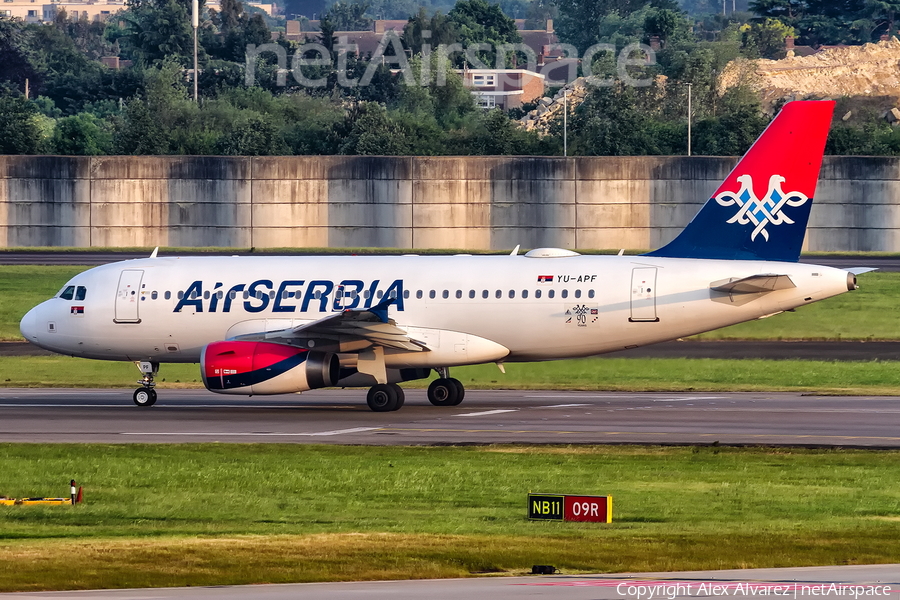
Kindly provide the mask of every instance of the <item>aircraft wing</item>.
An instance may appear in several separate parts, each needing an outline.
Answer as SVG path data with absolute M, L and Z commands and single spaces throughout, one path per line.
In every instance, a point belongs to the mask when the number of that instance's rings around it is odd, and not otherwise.
M 759 274 L 747 277 L 739 278 L 731 278 L 711 283 L 709 288 L 712 290 L 731 294 L 736 293 L 765 293 L 778 290 L 788 289 L 797 287 L 788 275 L 778 274 Z
M 387 310 L 389 305 L 395 302 L 395 298 L 389 298 L 368 309 L 347 309 L 294 328 L 239 336 L 234 339 L 247 340 L 264 340 L 298 346 L 307 346 L 307 342 L 313 339 L 320 347 L 324 340 L 326 347 L 330 341 L 344 348 L 360 342 L 369 342 L 363 346 L 373 345 L 409 351 L 422 351 L 428 349 L 426 345 L 409 337 L 407 333 L 396 326 L 396 322 L 388 317 Z

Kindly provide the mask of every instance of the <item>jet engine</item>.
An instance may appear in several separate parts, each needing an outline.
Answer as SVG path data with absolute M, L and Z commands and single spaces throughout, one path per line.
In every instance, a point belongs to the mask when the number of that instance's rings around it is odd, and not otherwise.
M 208 344 L 203 350 L 201 356 L 201 372 L 204 384 L 208 390 L 219 393 L 245 395 L 259 394 L 263 395 L 293 393 L 334 385 L 340 377 L 340 366 L 338 356 L 332 353 L 316 352 L 285 345 L 265 342 L 237 341 L 221 341 Z

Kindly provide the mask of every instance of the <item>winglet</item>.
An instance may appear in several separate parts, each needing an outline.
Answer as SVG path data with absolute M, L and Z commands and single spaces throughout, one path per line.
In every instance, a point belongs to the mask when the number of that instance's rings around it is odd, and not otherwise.
M 686 228 L 669 244 L 646 255 L 660 257 L 741 260 L 764 260 L 797 262 L 804 237 L 834 108 L 835 101 L 794 101 L 786 104 Z
M 365 310 L 376 315 L 381 322 L 386 323 L 389 321 L 388 312 L 388 307 L 392 304 L 396 303 L 396 298 L 392 296 L 386 298 L 377 304 Z

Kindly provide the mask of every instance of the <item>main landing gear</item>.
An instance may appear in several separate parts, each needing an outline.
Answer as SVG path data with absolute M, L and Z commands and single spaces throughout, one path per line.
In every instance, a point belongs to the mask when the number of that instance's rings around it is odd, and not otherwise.
M 459 380 L 449 377 L 449 369 L 444 367 L 436 369 L 440 377 L 430 384 L 427 394 L 429 401 L 436 406 L 455 406 L 461 403 L 465 394 L 464 386 Z M 372 411 L 379 412 L 388 412 L 397 410 L 404 405 L 405 398 L 404 391 L 399 385 L 392 383 L 376 384 L 369 389 L 367 396 L 367 404 Z
M 155 387 L 154 377 L 158 374 L 159 368 L 159 363 L 148 362 L 144 361 L 136 361 L 135 363 L 142 374 L 142 379 L 137 382 L 141 387 L 135 390 L 133 397 L 134 403 L 140 407 L 150 407 L 157 401 L 157 393 Z
M 397 410 L 402 407 L 405 401 L 405 396 L 404 391 L 399 385 L 392 383 L 387 384 L 377 384 L 371 387 L 367 395 L 367 403 L 371 410 L 378 412 L 387 412 Z

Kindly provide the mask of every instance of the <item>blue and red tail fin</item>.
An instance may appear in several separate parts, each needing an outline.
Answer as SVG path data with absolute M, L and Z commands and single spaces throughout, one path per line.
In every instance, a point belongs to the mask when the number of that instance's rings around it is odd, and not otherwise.
M 669 244 L 646 255 L 660 257 L 748 260 L 798 261 L 807 225 L 835 103 L 831 101 L 796 101 L 786 104 L 744 156 L 718 189 L 681 233 Z

